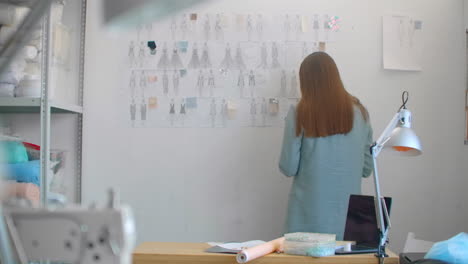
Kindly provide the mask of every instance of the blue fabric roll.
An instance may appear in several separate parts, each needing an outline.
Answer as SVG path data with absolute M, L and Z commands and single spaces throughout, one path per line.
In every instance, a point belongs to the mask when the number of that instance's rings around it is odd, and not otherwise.
M 0 170 L 4 171 L 7 175 L 7 179 L 12 180 L 23 183 L 32 183 L 40 187 L 40 165 L 39 160 L 33 160 L 35 161 L 30 161 L 22 163 L 8 164 L 0 164 Z
M 27 162 L 28 160 L 27 150 L 26 149 L 22 143 L 18 141 L 0 141 L 0 163 L 20 163 Z

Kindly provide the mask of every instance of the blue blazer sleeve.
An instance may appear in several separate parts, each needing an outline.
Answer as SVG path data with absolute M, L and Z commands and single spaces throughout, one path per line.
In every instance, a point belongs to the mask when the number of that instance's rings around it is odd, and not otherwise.
M 373 171 L 373 160 L 372 156 L 370 152 L 370 148 L 373 143 L 373 133 L 372 129 L 369 124 L 368 129 L 367 140 L 365 145 L 364 154 L 364 161 L 363 172 L 362 177 L 369 177 Z
M 296 176 L 298 172 L 300 160 L 300 153 L 302 141 L 302 133 L 300 136 L 296 136 L 296 118 L 295 107 L 291 106 L 286 117 L 285 122 L 285 126 L 279 166 L 280 171 L 286 176 Z

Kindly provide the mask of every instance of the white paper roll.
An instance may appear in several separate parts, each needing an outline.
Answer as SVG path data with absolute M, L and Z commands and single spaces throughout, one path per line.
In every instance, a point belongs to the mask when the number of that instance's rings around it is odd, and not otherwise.
M 19 25 L 27 14 L 28 14 L 29 10 L 29 8 L 25 7 L 20 7 L 9 4 L 4 3 L 0 3 L 0 24 L 2 25 L 15 26 L 19 26 Z
M 1 45 L 5 44 L 8 39 L 15 33 L 16 29 L 15 27 L 9 26 L 2 26 L 0 29 L 0 45 Z
M 351 252 L 351 243 L 346 243 L 344 246 L 344 251 L 347 252 Z
M 35 62 L 28 62 L 24 70 L 25 75 L 33 76 L 38 75 L 40 75 L 40 68 L 39 63 Z
M 34 60 L 38 54 L 38 51 L 36 47 L 32 46 L 25 46 L 22 50 L 22 54 L 24 58 L 24 59 L 29 60 Z
M 249 255 L 247 251 L 243 250 L 236 255 L 236 259 L 238 263 L 246 263 L 249 259 Z
M 15 20 L 15 7 L 12 5 L 4 3 L 0 3 L 0 24 L 3 25 L 13 25 L 13 24 Z
M 236 259 L 238 263 L 245 263 L 247 262 L 274 252 L 282 252 L 284 247 L 284 237 L 279 238 L 262 244 L 254 247 L 243 250 L 236 255 Z
M 14 95 L 15 86 L 14 84 L 6 83 L 0 83 L 0 97 L 13 97 Z

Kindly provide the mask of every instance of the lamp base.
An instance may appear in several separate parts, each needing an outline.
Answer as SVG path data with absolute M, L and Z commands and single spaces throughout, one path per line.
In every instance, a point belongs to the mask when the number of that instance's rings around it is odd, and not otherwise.
M 388 257 L 388 253 L 387 255 L 385 251 L 385 246 L 379 246 L 378 252 L 374 255 L 379 259 L 379 264 L 384 264 L 384 259 Z

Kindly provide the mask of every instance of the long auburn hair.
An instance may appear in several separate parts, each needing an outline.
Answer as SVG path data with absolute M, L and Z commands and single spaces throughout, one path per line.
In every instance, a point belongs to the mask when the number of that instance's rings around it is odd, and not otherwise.
M 324 137 L 337 134 L 345 134 L 351 131 L 353 127 L 354 112 L 353 105 L 356 105 L 360 110 L 364 119 L 368 121 L 368 112 L 358 99 L 347 92 L 344 87 L 337 67 L 333 59 L 326 52 L 314 52 L 306 57 L 302 63 L 299 70 L 300 86 L 302 97 L 297 106 L 296 125 L 296 135 L 298 136 L 303 132 L 305 137 Z

